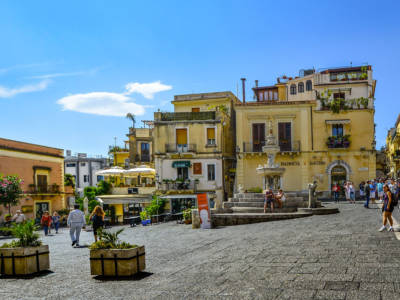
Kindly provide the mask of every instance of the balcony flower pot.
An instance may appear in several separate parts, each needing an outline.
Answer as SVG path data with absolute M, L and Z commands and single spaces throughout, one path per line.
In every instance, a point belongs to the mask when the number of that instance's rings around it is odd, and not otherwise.
M 146 226 L 147 224 L 147 220 L 142 220 L 141 222 L 143 226 Z
M 101 240 L 92 244 L 90 247 L 90 263 L 91 275 L 98 275 L 108 277 L 118 277 L 131 276 L 144 270 L 145 268 L 145 247 L 143 246 L 132 245 L 128 243 L 119 240 L 118 235 L 124 230 L 122 229 L 114 233 L 108 232 L 101 230 L 98 235 L 101 236 Z
M 0 246 L 0 275 L 20 276 L 35 274 L 44 271 L 49 270 L 50 266 L 49 253 L 48 245 L 42 245 L 39 239 L 39 234 L 35 232 L 38 229 L 33 220 L 18 224 L 14 224 L 10 230 L 13 236 L 18 239 L 8 243 L 6 243 Z
M 146 224 L 149 225 L 151 224 L 151 219 L 146 219 Z

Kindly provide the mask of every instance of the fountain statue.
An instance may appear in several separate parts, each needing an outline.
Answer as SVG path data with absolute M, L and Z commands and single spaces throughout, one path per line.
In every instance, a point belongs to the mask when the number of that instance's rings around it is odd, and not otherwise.
M 267 162 L 264 166 L 260 165 L 257 168 L 257 173 L 264 175 L 264 189 L 271 188 L 274 190 L 281 188 L 281 182 L 282 176 L 285 170 L 285 169 L 280 167 L 279 164 L 276 164 L 275 161 L 276 154 L 280 151 L 280 147 L 277 143 L 276 139 L 273 135 L 272 125 L 272 121 L 269 119 L 268 125 L 269 129 L 268 130 L 268 135 L 265 141 L 265 146 L 263 146 L 262 151 L 267 154 Z
M 308 185 L 309 197 L 309 201 L 308 208 L 315 208 L 316 206 L 316 191 L 315 193 L 317 186 L 317 182 L 315 181 L 311 184 L 310 182 Z

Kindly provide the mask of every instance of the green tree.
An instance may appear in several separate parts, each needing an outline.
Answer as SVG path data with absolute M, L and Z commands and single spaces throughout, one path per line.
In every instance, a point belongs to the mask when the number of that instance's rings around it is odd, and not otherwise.
M 21 186 L 23 182 L 18 176 L 10 175 L 9 175 L 5 177 L 4 178 L 2 174 L 0 174 L 0 204 L 4 206 L 6 209 L 7 207 L 10 215 L 11 213 L 11 206 L 14 206 L 18 204 L 20 195 L 23 193 L 21 187 Z
M 69 174 L 65 174 L 64 177 L 64 185 L 66 186 L 70 186 L 74 188 L 75 186 L 75 177 L 73 175 Z
M 126 118 L 132 121 L 133 125 L 132 128 L 135 128 L 136 119 L 135 115 L 131 113 L 127 113 Z

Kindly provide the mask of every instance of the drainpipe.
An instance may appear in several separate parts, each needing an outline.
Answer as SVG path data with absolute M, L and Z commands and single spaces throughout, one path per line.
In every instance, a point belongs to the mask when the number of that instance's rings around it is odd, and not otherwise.
M 312 151 L 314 150 L 313 143 L 313 117 L 312 106 L 310 106 L 310 115 L 311 131 L 311 135 Z
M 245 103 L 245 84 L 246 78 L 241 78 L 242 83 L 242 87 L 243 103 Z

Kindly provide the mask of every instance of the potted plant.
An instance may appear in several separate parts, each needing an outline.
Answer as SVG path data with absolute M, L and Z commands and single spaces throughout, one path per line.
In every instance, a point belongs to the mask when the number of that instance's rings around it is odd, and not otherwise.
M 192 222 L 192 213 L 191 208 L 189 208 L 183 211 L 183 215 L 184 223 L 187 224 L 191 224 Z
M 5 223 L 6 222 L 10 222 L 12 218 L 12 215 L 8 213 L 4 216 Z
M 91 275 L 111 276 L 115 277 L 126 276 L 131 276 L 145 269 L 145 247 L 131 244 L 120 240 L 119 236 L 123 231 L 125 229 L 121 229 L 115 232 L 108 232 L 104 230 L 100 230 L 98 233 L 100 239 L 89 247 L 90 251 L 90 259 Z
M 41 272 L 49 269 L 50 265 L 49 256 L 49 250 L 48 245 L 43 245 L 39 238 L 39 234 L 35 231 L 39 229 L 35 224 L 33 220 L 21 223 L 15 224 L 9 229 L 12 234 L 18 240 L 13 240 L 12 242 L 3 244 L 0 248 L 0 273 L 3 275 L 27 275 Z
M 140 211 L 140 216 L 142 225 L 145 226 L 147 225 L 147 214 L 145 210 L 141 212 Z

